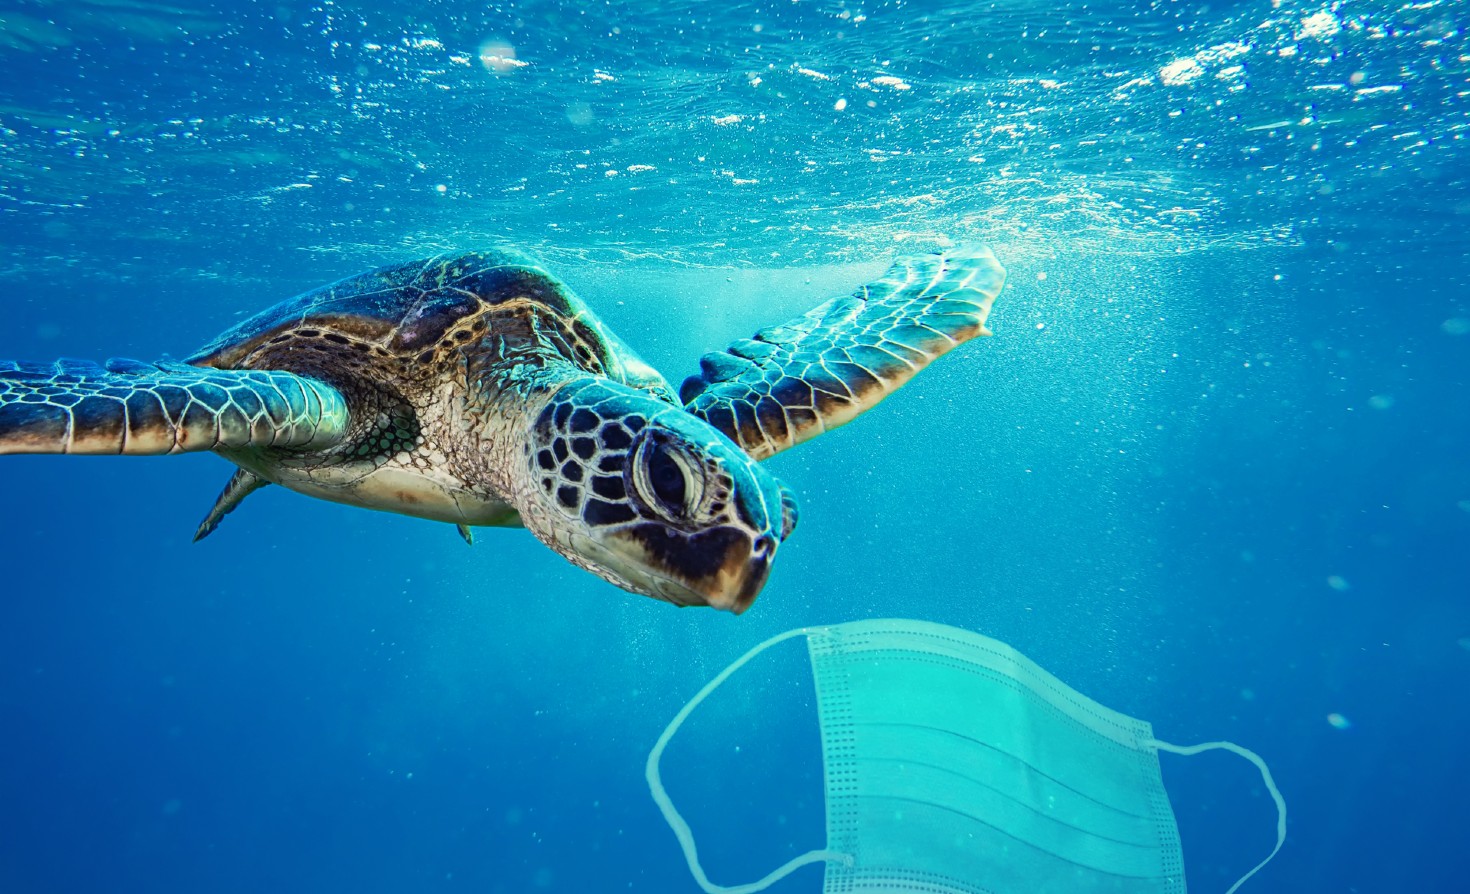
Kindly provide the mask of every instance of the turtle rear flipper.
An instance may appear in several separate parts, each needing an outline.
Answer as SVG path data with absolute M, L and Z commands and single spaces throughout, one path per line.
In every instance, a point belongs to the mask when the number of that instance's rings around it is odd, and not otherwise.
M 881 279 L 858 289 L 853 295 L 832 300 L 785 324 L 768 328 L 701 358 L 701 374 L 686 378 L 679 392 L 687 410 L 726 434 L 756 459 L 763 459 L 845 423 L 879 403 L 937 357 L 975 336 L 991 334 L 984 326 L 992 303 L 1004 284 L 1006 273 L 988 247 L 970 244 L 944 253 L 898 258 Z
M 245 498 L 257 490 L 271 483 L 267 480 L 245 469 L 241 468 L 237 470 L 218 497 L 208 513 L 197 529 L 193 539 L 196 543 L 216 530 L 224 517 L 235 510 Z
M 0 453 L 139 455 L 157 455 L 234 448 L 326 449 L 344 438 L 350 416 L 343 394 L 321 381 L 282 371 L 212 369 L 171 362 L 148 363 L 113 359 L 103 365 L 64 359 L 51 364 L 26 364 L 0 360 Z

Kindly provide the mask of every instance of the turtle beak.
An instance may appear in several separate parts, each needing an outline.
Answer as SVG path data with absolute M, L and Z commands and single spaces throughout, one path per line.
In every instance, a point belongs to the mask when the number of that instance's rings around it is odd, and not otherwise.
M 768 534 L 757 538 L 753 543 L 745 538 L 733 538 L 724 551 L 724 555 L 716 558 L 706 555 L 700 564 L 707 567 L 706 562 L 714 566 L 710 573 L 691 574 L 665 564 L 665 571 L 674 574 L 661 574 L 649 581 L 651 594 L 681 606 L 703 605 L 741 615 L 754 601 L 767 581 L 778 543 L 774 536 Z
M 708 604 L 718 609 L 730 611 L 737 615 L 742 614 L 754 601 L 761 591 L 769 575 L 777 544 L 774 537 L 767 535 L 757 539 L 749 555 L 741 561 L 737 559 L 738 566 L 730 577 L 734 585 L 722 598 L 709 600 Z

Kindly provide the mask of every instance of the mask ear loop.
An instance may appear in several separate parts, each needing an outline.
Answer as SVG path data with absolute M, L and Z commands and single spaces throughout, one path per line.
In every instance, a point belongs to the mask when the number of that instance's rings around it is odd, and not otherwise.
M 1208 742 L 1190 746 L 1180 746 L 1155 739 L 1150 739 L 1143 743 L 1156 749 L 1185 756 L 1192 756 L 1208 750 L 1225 750 L 1248 760 L 1256 766 L 1276 806 L 1278 815 L 1276 843 L 1270 854 L 1231 886 L 1225 894 L 1234 894 L 1240 887 L 1273 859 L 1285 843 L 1287 806 L 1284 799 L 1263 759 L 1253 751 L 1227 741 Z
M 679 841 L 691 873 L 702 889 L 709 894 L 754 894 L 765 889 L 804 865 L 822 862 L 841 862 L 850 866 L 853 858 L 849 855 L 828 850 L 813 850 L 789 861 L 757 882 L 735 886 L 722 886 L 711 883 L 699 862 L 692 830 L 673 805 L 661 781 L 659 762 L 668 743 L 693 710 L 729 677 L 761 652 L 783 641 L 807 634 L 812 628 L 799 628 L 772 637 L 752 648 L 705 685 L 678 713 L 659 737 L 646 762 L 645 775 L 653 798 Z

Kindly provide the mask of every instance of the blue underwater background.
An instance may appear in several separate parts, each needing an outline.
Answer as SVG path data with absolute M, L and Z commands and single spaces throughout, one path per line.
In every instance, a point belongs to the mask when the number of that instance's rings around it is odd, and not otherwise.
M 231 470 L 219 458 L 0 458 L 0 892 L 697 891 L 643 781 L 643 759 L 667 721 L 704 682 L 761 638 L 800 625 L 902 616 L 953 624 L 1007 641 L 1087 696 L 1153 723 L 1172 742 L 1231 738 L 1268 759 L 1291 807 L 1287 846 L 1244 892 L 1450 892 L 1470 882 L 1470 39 L 1470 8 L 1461 0 L 1178 2 L 431 2 L 7 0 L 0 12 L 0 357 L 183 357 L 249 313 L 340 276 L 448 249 L 510 242 L 540 257 L 674 382 L 701 354 L 874 278 L 894 254 L 987 240 L 1011 273 L 984 340 L 961 347 L 857 422 L 768 462 L 802 499 L 802 520 L 756 605 L 741 618 L 630 596 L 569 565 L 521 531 L 483 530 L 468 549 L 450 526 L 323 503 L 270 487 L 197 546 L 189 537 Z M 664 774 L 717 882 L 742 883 L 823 842 L 821 762 L 809 668 L 795 642 L 757 661 L 704 705 L 669 749 Z M 1251 766 L 1236 758 L 1162 758 L 1194 892 L 1221 891 L 1269 850 L 1275 814 Z M 773 891 L 820 891 L 821 869 L 808 866 Z

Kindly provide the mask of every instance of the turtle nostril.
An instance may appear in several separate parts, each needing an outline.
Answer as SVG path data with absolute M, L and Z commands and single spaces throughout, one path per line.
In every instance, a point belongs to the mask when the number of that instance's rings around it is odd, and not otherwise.
M 763 535 L 755 540 L 752 549 L 752 557 L 756 559 L 761 559 L 766 558 L 773 554 L 775 550 L 776 544 L 775 538 L 769 535 Z

